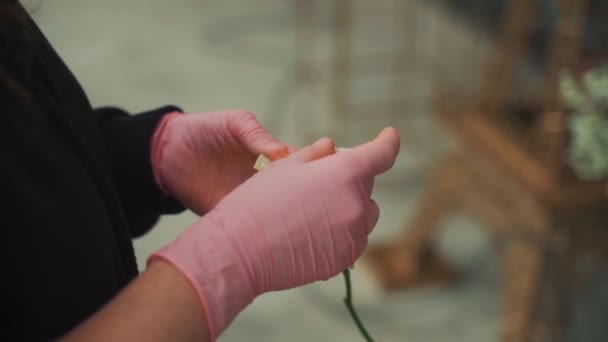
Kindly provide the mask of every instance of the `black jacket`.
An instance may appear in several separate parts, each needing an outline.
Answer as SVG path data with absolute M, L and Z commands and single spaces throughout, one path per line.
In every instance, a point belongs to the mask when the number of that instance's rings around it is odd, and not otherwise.
M 145 233 L 157 220 L 160 214 L 177 212 L 184 210 L 177 202 L 163 195 L 154 182 L 149 159 L 149 141 L 159 119 L 163 114 L 179 109 L 169 106 L 142 114 L 130 115 L 117 108 L 92 109 L 83 91 L 74 77 L 34 25 L 34 46 L 32 58 L 27 60 L 27 76 L 22 79 L 27 96 L 23 97 L 7 85 L 0 88 L 0 186 L 3 202 L 0 206 L 2 221 L 2 310 L 4 314 L 2 334 L 15 336 L 5 340 L 47 340 L 60 336 L 95 312 L 138 274 L 131 238 Z

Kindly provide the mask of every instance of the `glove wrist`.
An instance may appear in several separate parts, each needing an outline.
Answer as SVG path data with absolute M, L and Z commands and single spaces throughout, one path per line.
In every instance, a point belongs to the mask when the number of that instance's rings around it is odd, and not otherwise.
M 212 342 L 216 339 L 241 311 L 253 301 L 257 295 L 254 291 L 238 253 L 218 222 L 219 214 L 210 212 L 189 228 L 172 243 L 152 254 L 148 260 L 148 265 L 156 260 L 161 259 L 169 263 L 185 276 L 195 290 L 200 301 L 206 313 Z M 204 230 L 205 240 L 200 240 L 201 230 Z
M 164 115 L 163 117 L 157 126 L 152 137 L 150 145 L 150 158 L 153 175 L 157 185 L 162 192 L 166 195 L 171 195 L 164 183 L 161 171 L 161 164 L 163 159 L 165 147 L 169 141 L 166 132 L 169 125 L 175 118 L 184 115 L 182 112 L 177 111 Z

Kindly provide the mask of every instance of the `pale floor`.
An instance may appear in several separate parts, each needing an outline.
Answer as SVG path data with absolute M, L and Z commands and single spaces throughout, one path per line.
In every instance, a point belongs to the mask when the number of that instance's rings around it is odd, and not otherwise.
M 326 115 L 325 100 L 321 91 L 295 95 L 290 77 L 293 58 L 293 1 L 265 0 L 254 1 L 238 0 L 101 0 L 25 1 L 35 12 L 36 20 L 79 79 L 95 105 L 117 105 L 134 112 L 170 103 L 178 105 L 191 112 L 244 107 L 254 112 L 271 131 L 290 143 L 303 144 L 325 132 Z M 454 258 L 463 269 L 463 281 L 451 286 L 390 296 L 380 296 L 362 268 L 355 268 L 353 277 L 356 304 L 363 318 L 378 341 L 438 342 L 457 341 L 493 341 L 496 332 L 499 304 L 496 297 L 498 280 L 493 253 L 488 242 L 473 222 L 464 217 L 456 217 L 446 222 L 447 232 L 441 239 L 442 251 Z M 361 341 L 342 303 L 344 293 L 342 277 L 330 281 L 280 293 L 266 294 L 245 310 L 223 336 L 222 341 Z M 409 216 L 423 187 L 424 168 L 417 170 L 417 165 L 425 165 L 429 152 L 405 146 L 395 171 L 381 179 L 374 195 L 383 211 L 380 221 L 371 238 L 372 242 L 391 238 Z M 163 218 L 153 232 L 135 242 L 136 252 L 142 270 L 147 255 L 172 239 L 197 218 L 193 214 L 185 214 Z M 598 313 L 581 320 L 577 341 L 593 341 L 608 340 L 602 323 L 602 306 L 595 305 L 590 308 Z M 381 126 L 389 124 L 399 127 L 409 125 L 394 117 L 383 117 L 372 123 L 354 121 L 348 126 L 357 136 L 344 143 L 353 144 L 372 137 Z M 423 121 L 411 124 L 421 141 L 428 145 L 444 146 L 428 137 L 434 132 L 424 115 L 428 109 L 423 105 L 416 108 Z M 294 117 L 294 103 L 303 103 L 310 111 L 309 116 Z M 361 39 L 363 48 L 376 46 L 381 39 Z M 427 85 L 421 81 L 411 92 L 424 96 Z M 592 299 L 597 303 L 608 303 L 608 296 L 605 291 Z M 414 175 L 404 180 L 397 177 L 401 172 Z M 371 91 L 362 89 L 368 97 Z M 364 27 L 378 25 L 373 22 Z

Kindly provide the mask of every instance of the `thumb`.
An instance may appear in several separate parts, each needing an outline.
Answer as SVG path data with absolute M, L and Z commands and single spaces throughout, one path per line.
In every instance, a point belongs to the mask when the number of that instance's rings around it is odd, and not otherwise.
M 358 155 L 358 159 L 365 161 L 369 168 L 368 169 L 372 176 L 377 176 L 391 169 L 395 161 L 400 149 L 400 137 L 398 131 L 392 127 L 388 127 L 381 131 L 381 133 L 373 140 L 367 143 L 366 143 L 346 152 L 351 155 Z
M 321 138 L 312 144 L 301 149 L 296 151 L 288 156 L 285 161 L 289 163 L 303 163 L 313 161 L 335 153 L 335 147 L 334 143 L 331 139 L 327 138 Z
M 253 114 L 248 112 L 238 114 L 243 114 L 240 119 L 239 117 L 236 137 L 243 146 L 252 153 L 256 155 L 262 154 L 273 160 L 281 159 L 289 154 L 290 147 L 273 136 L 264 128 Z

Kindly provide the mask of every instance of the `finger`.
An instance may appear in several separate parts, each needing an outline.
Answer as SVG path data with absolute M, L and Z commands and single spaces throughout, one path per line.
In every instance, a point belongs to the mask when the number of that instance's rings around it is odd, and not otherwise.
M 282 157 L 283 158 L 279 158 L 272 160 L 274 161 L 278 161 L 276 160 L 282 159 L 298 151 L 299 149 L 293 145 L 287 144 L 287 155 Z
M 255 115 L 249 112 L 243 112 L 239 114 L 235 124 L 236 136 L 240 143 L 249 151 L 256 155 L 262 154 L 272 160 L 277 160 L 286 157 L 289 153 L 290 147 L 273 136 L 262 126 L 255 116 Z
M 374 176 L 382 174 L 392 168 L 400 149 L 400 139 L 399 134 L 396 129 L 389 127 L 381 131 L 381 133 L 373 140 L 367 143 L 361 145 L 343 153 L 345 158 L 349 158 L 354 155 L 358 156 L 358 160 L 366 164 L 365 172 L 367 172 L 369 176 Z
M 375 177 L 364 177 L 363 184 L 366 192 L 366 196 L 371 197 L 373 192 L 375 180 Z
M 377 224 L 378 221 L 380 216 L 380 210 L 378 204 L 372 199 L 371 198 L 367 209 L 367 220 L 366 225 L 367 223 L 366 229 L 367 227 L 366 235 L 369 235 L 373 230 Z
M 290 154 L 294 153 L 298 150 L 297 148 L 293 146 L 288 144 L 287 146 L 288 148 L 288 153 Z
M 290 162 L 298 162 L 302 163 L 311 161 L 316 160 L 335 153 L 335 144 L 331 139 L 327 138 L 321 138 L 311 145 L 305 147 L 293 153 L 286 158 Z

